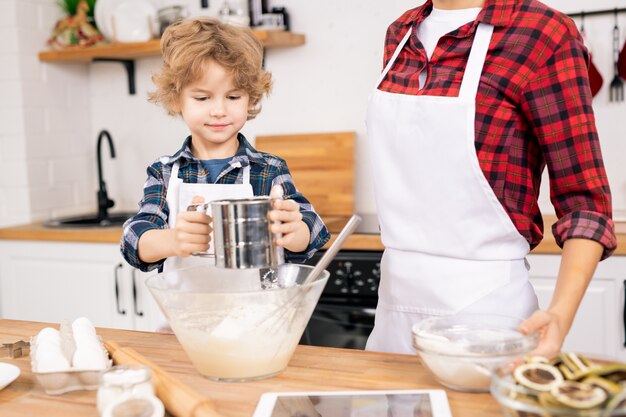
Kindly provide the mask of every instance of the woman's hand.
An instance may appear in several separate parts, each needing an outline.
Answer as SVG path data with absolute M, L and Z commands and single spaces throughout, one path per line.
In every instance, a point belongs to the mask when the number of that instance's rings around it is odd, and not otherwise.
M 539 343 L 537 347 L 531 354 L 538 356 L 542 356 L 550 359 L 557 356 L 560 352 L 564 340 L 567 334 L 567 331 L 560 318 L 557 314 L 542 310 L 537 310 L 527 319 L 520 324 L 519 331 L 523 334 L 529 334 L 535 332 L 539 333 Z
M 280 236 L 275 241 L 276 244 L 285 248 L 293 252 L 302 252 L 307 248 L 310 240 L 310 232 L 308 226 L 304 222 L 298 203 L 292 200 L 282 200 L 283 192 L 282 186 L 278 185 L 271 189 L 270 196 L 273 200 L 273 208 L 270 213 L 270 219 L 273 223 L 270 228 L 271 232 Z
M 524 334 L 528 334 L 538 330 L 540 337 L 539 345 L 532 354 L 552 358 L 558 354 L 574 320 L 575 315 L 604 249 L 602 245 L 592 240 L 580 238 L 571 238 L 564 242 L 561 262 L 555 288 L 550 305 L 546 311 L 537 310 L 526 320 L 521 324 L 519 330 Z

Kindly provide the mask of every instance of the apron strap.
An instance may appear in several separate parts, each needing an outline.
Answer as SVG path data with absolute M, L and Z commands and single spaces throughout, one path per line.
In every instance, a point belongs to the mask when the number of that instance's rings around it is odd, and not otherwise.
M 250 184 L 250 165 L 248 165 L 243 168 L 242 179 L 242 184 Z
M 386 75 L 393 65 L 399 54 L 410 37 L 410 36 L 413 31 L 413 26 L 411 26 L 401 41 L 398 45 L 387 65 L 381 74 L 374 88 L 378 88 L 378 87 Z
M 173 178 L 174 180 L 178 178 L 179 167 L 179 163 L 177 162 L 176 161 L 172 167 L 170 177 L 170 182 L 171 182 Z
M 492 25 L 480 23 L 477 28 L 464 74 L 459 94 L 459 98 L 474 99 L 477 93 L 482 71 L 487 54 L 489 45 L 494 28 Z M 413 25 L 407 32 L 397 47 L 387 65 L 379 77 L 375 88 L 377 88 L 393 65 L 399 54 L 413 31 Z
M 175 222 L 178 211 L 178 206 L 179 184 L 182 181 L 178 179 L 179 165 L 178 161 L 173 164 L 171 171 L 166 194 L 166 200 L 169 209 L 168 224 L 170 228 L 175 228 Z
M 492 25 L 481 23 L 478 24 L 468 60 L 466 66 L 458 98 L 473 100 L 475 99 L 477 93 L 481 75 L 487 55 L 489 45 L 494 28 Z

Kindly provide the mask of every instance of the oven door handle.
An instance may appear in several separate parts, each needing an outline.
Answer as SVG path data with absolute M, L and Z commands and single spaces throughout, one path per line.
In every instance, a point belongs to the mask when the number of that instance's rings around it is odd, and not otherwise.
M 311 322 L 316 319 L 316 321 L 349 328 L 362 328 L 371 330 L 373 328 L 373 324 L 355 322 L 351 321 L 340 320 L 334 317 L 329 317 L 323 312 L 314 312 L 311 317 Z
M 334 312 L 349 313 L 358 314 L 362 316 L 374 317 L 376 312 L 375 308 L 364 307 L 358 306 L 346 306 L 331 304 L 318 303 L 314 311 L 315 312 Z

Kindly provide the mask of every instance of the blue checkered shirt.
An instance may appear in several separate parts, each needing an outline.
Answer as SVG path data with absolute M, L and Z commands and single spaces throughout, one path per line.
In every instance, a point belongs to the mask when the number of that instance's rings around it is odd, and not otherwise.
M 188 137 L 180 150 L 173 155 L 160 158 L 147 168 L 148 177 L 144 185 L 143 197 L 139 203 L 139 212 L 124 223 L 121 241 L 121 252 L 130 265 L 144 271 L 149 271 L 159 267 L 161 271 L 164 260 L 153 263 L 145 263 L 138 258 L 138 241 L 142 234 L 148 230 L 168 228 L 169 209 L 166 200 L 167 188 L 174 162 L 179 162 L 179 177 L 186 183 L 210 183 L 209 173 L 204 170 L 201 162 L 190 151 L 191 137 Z M 308 200 L 297 190 L 285 161 L 277 156 L 255 150 L 240 133 L 238 139 L 240 143 L 237 152 L 218 176 L 215 183 L 224 184 L 242 183 L 243 167 L 250 166 L 250 181 L 255 196 L 269 195 L 272 186 L 279 184 L 283 187 L 285 197 L 294 200 L 299 204 L 303 219 L 309 228 L 311 236 L 308 247 L 302 253 L 296 253 L 285 250 L 286 261 L 295 262 L 302 262 L 309 258 L 330 239 L 330 235 L 322 220 Z

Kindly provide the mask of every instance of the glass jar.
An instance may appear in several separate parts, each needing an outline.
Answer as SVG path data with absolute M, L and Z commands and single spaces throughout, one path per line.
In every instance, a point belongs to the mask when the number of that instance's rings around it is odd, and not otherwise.
M 114 366 L 101 373 L 99 387 L 97 393 L 97 408 L 100 416 L 109 404 L 127 398 L 144 397 L 154 397 L 154 389 L 152 383 L 152 373 L 150 368 L 142 365 L 129 364 L 125 365 Z

